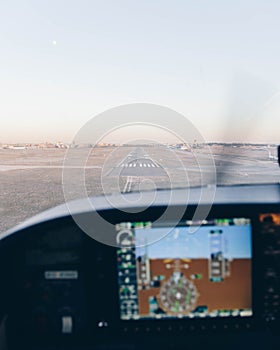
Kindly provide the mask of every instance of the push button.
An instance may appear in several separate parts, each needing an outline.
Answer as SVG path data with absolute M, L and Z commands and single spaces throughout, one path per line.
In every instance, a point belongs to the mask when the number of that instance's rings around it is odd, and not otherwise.
M 62 333 L 64 334 L 68 334 L 72 333 L 73 329 L 73 321 L 71 316 L 63 316 L 62 319 Z

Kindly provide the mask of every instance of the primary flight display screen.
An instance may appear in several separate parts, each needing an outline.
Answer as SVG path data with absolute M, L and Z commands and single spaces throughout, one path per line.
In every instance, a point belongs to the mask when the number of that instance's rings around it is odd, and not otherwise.
M 198 223 L 190 221 L 182 222 L 173 227 L 171 223 L 165 226 L 149 222 L 125 222 L 116 225 L 116 236 L 119 247 L 117 251 L 117 260 L 120 314 L 121 320 L 180 318 L 224 317 L 247 317 L 252 315 L 252 232 L 250 220 L 246 218 L 211 219 Z

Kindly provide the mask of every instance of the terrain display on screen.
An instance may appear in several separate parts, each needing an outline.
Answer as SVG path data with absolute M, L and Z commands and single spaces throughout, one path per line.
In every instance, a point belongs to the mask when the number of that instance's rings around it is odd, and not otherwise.
M 120 245 L 117 254 L 120 312 L 121 319 L 186 318 L 206 317 L 251 316 L 252 312 L 251 268 L 252 260 L 252 237 L 250 220 L 243 218 L 217 219 L 198 224 L 190 221 L 182 223 L 173 228 L 169 225 L 165 227 L 155 225 L 150 222 L 124 223 L 116 225 L 117 235 L 117 241 Z

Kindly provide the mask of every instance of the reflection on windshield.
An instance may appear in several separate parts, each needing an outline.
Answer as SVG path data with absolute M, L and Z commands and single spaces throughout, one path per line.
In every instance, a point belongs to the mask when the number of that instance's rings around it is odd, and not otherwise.
M 213 170 L 203 166 L 203 160 L 209 157 L 209 149 L 215 163 L 216 178 L 219 185 L 254 183 L 274 183 L 279 181 L 279 169 L 277 163 L 277 145 L 257 144 L 243 144 L 211 143 L 199 144 L 194 142 L 193 144 L 133 144 L 122 145 L 102 143 L 94 147 L 90 145 L 56 145 L 52 144 L 30 145 L 2 145 L 0 152 L 0 182 L 1 210 L 0 231 L 2 232 L 29 217 L 46 209 L 65 202 L 62 186 L 62 175 L 64 167 L 64 160 L 70 146 L 77 160 L 86 147 L 90 154 L 84 167 L 84 181 L 87 195 L 92 196 L 121 192 L 128 192 L 158 189 L 188 187 L 206 185 L 208 180 L 208 173 Z M 79 185 L 74 183 L 71 189 L 70 198 L 75 199 L 80 198 Z M 80 171 L 79 166 L 73 165 L 66 170 L 75 180 L 75 174 Z M 198 156 L 202 161 L 198 165 Z

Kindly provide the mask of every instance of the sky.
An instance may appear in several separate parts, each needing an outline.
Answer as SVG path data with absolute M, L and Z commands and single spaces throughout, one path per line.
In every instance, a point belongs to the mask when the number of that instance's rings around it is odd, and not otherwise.
M 174 229 L 169 233 L 169 228 L 136 229 L 136 244 L 143 245 L 146 241 L 149 258 L 158 258 L 162 259 L 167 258 L 209 258 L 211 253 L 210 247 L 209 232 L 211 230 L 223 230 L 223 243 L 224 249 L 223 253 L 226 258 L 252 258 L 252 248 L 251 225 L 245 225 L 243 226 L 202 226 L 198 228 L 195 233 L 190 234 L 187 227 L 181 227 Z M 144 248 L 136 248 L 136 254 L 140 254 L 144 252 Z M 152 245 L 148 243 L 152 241 Z
M 216 0 L 210 1 L 121 0 L 87 1 L 56 0 L 38 1 L 10 0 L 0 2 L 0 118 L 0 143 L 9 142 L 72 141 L 77 133 L 93 116 L 120 105 L 136 103 L 151 103 L 168 107 L 184 115 L 200 132 L 206 141 L 279 142 L 279 128 L 278 124 L 280 105 L 280 28 L 279 23 L 280 1 L 237 0 L 233 1 Z M 106 139 L 117 143 L 122 136 L 115 136 L 109 132 Z M 128 132 L 124 128 L 123 135 Z

